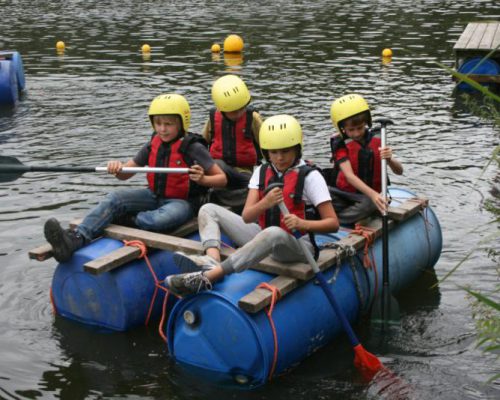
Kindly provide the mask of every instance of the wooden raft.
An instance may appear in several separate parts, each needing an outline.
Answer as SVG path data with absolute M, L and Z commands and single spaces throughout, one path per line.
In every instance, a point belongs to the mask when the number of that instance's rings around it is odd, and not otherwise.
M 483 57 L 492 52 L 491 58 L 500 63 L 500 21 L 491 21 L 489 22 L 473 22 L 469 23 L 455 44 L 453 48 L 455 55 L 455 67 L 458 69 L 462 62 L 468 58 L 475 57 Z M 500 83 L 500 76 L 493 75 L 468 74 L 468 77 L 478 82 L 493 82 Z
M 118 240 L 140 240 L 149 248 L 173 251 L 183 251 L 189 254 L 200 254 L 204 251 L 200 242 L 181 237 L 193 232 L 198 229 L 196 218 L 169 235 L 157 233 L 111 224 L 104 231 L 104 236 Z M 290 292 L 304 282 L 313 278 L 314 274 L 310 266 L 305 263 L 291 263 L 283 264 L 268 257 L 252 268 L 264 272 L 279 275 L 273 279 L 269 283 L 279 288 L 282 296 Z M 84 264 L 84 271 L 96 275 L 110 271 L 135 259 L 141 254 L 139 248 L 131 246 L 123 246 L 110 253 Z M 397 221 L 403 221 L 414 215 L 427 205 L 426 199 L 414 198 L 407 200 L 398 207 L 388 207 L 389 223 L 389 229 Z M 256 289 L 239 300 L 239 306 L 244 310 L 251 313 L 256 313 L 271 303 L 271 293 L 263 289 Z M 340 253 L 334 249 L 323 249 L 317 261 L 320 269 L 324 270 L 335 264 Z M 29 258 L 42 261 L 52 257 L 52 249 L 49 243 L 29 251 Z M 353 246 L 357 251 L 364 246 L 365 238 L 358 235 L 351 234 L 337 242 L 345 246 Z M 380 218 L 376 218 L 366 225 L 375 230 L 376 238 L 382 234 L 382 223 Z M 229 248 L 221 248 L 221 258 L 225 259 L 236 250 Z M 81 221 L 72 221 L 73 228 Z

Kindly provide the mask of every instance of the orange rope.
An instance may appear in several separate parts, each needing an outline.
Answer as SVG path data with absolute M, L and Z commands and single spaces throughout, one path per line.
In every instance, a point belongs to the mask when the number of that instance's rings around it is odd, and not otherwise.
M 256 288 L 262 288 L 271 291 L 272 296 L 270 305 L 267 309 L 266 314 L 269 320 L 273 335 L 274 349 L 273 360 L 268 377 L 269 382 L 271 380 L 275 370 L 277 362 L 278 354 L 278 344 L 277 333 L 274 322 L 272 317 L 272 313 L 274 309 L 275 304 L 281 297 L 281 293 L 277 287 L 270 284 L 266 282 L 261 282 Z
M 52 313 L 55 315 L 57 315 L 57 308 L 56 308 L 54 300 L 52 287 L 51 286 L 49 293 L 50 301 L 52 308 Z
M 131 246 L 139 248 L 141 252 L 137 258 L 144 258 L 147 266 L 153 278 L 155 284 L 155 288 L 150 304 L 147 316 L 145 321 L 145 325 L 148 325 L 159 289 L 165 291 L 166 293 L 163 305 L 163 311 L 159 329 L 161 330 L 165 319 L 166 305 L 169 295 L 168 289 L 161 285 L 161 281 L 159 281 L 153 268 L 147 255 L 147 248 L 144 242 L 137 240 L 127 241 L 125 240 L 123 241 L 126 246 Z M 166 337 L 161 331 L 160 335 L 166 342 Z
M 355 234 L 365 237 L 365 242 L 363 252 L 364 257 L 363 258 L 363 264 L 365 268 L 371 268 L 374 263 L 373 249 L 372 246 L 374 242 L 375 238 L 376 229 L 360 225 L 356 223 L 354 228 L 350 233 Z M 371 257 L 372 261 L 370 260 L 369 249 L 371 253 Z

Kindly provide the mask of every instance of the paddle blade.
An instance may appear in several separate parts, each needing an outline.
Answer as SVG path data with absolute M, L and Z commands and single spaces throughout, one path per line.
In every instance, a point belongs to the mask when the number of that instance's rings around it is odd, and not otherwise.
M 11 182 L 16 180 L 23 175 L 23 174 L 27 169 L 17 158 L 9 156 L 0 156 L 0 183 Z
M 371 324 L 373 325 L 382 326 L 382 328 L 388 328 L 391 326 L 399 325 L 400 321 L 400 314 L 399 305 L 396 299 L 390 294 L 388 294 L 386 299 L 387 303 L 383 308 L 379 298 L 376 298 L 371 311 Z
M 361 374 L 364 380 L 367 382 L 371 381 L 376 374 L 381 370 L 386 369 L 381 362 L 376 356 L 364 349 L 364 347 L 360 344 L 359 344 L 352 348 L 355 352 L 354 363 L 355 366 Z

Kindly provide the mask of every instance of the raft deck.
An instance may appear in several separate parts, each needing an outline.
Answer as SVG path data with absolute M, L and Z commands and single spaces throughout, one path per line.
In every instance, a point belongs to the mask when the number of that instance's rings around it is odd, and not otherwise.
M 460 36 L 453 48 L 455 55 L 455 67 L 457 70 L 466 59 L 474 57 L 483 57 L 491 53 L 490 57 L 500 63 L 500 21 L 491 21 L 489 22 L 470 22 Z M 491 82 L 500 83 L 500 75 L 490 75 L 468 74 L 468 77 L 478 82 Z
M 171 251 L 183 251 L 190 254 L 202 254 L 203 250 L 201 242 L 181 237 L 196 231 L 198 227 L 195 219 L 168 235 L 166 234 L 150 232 L 118 225 L 110 224 L 104 231 L 104 236 L 118 240 L 140 240 L 149 248 Z M 291 263 L 283 264 L 268 257 L 252 268 L 264 272 L 279 275 L 267 283 L 278 288 L 282 296 L 284 296 L 308 280 L 313 278 L 314 274 L 309 264 L 303 263 Z M 137 258 L 140 254 L 140 249 L 132 246 L 124 246 L 104 256 L 88 262 L 83 266 L 86 272 L 96 275 L 108 272 Z M 326 248 L 321 251 L 318 260 L 318 265 L 321 270 L 327 269 L 345 257 L 343 249 L 353 247 L 356 251 L 364 247 L 366 241 L 365 237 L 353 233 L 335 243 L 337 248 L 333 249 Z M 388 210 L 389 222 L 389 230 L 395 223 L 403 221 L 411 217 L 427 206 L 427 200 L 420 198 L 411 198 L 396 207 L 389 206 Z M 238 301 L 239 307 L 250 313 L 258 312 L 270 304 L 272 295 L 270 291 L 263 289 L 256 289 Z M 52 258 L 52 249 L 50 244 L 45 244 L 29 251 L 29 258 L 42 261 Z M 375 218 L 365 226 L 374 232 L 375 238 L 382 235 L 382 218 Z M 228 248 L 221 248 L 221 259 L 227 258 L 236 249 Z M 80 221 L 74 221 L 71 225 L 76 226 Z

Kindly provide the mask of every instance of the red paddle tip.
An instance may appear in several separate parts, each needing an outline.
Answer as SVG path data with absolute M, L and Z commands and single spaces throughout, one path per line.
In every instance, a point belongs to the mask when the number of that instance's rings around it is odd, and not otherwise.
M 374 355 L 366 350 L 364 348 L 360 343 L 353 348 L 355 352 L 354 365 L 359 370 L 365 381 L 370 382 L 376 374 L 380 371 L 386 369 L 379 359 Z

